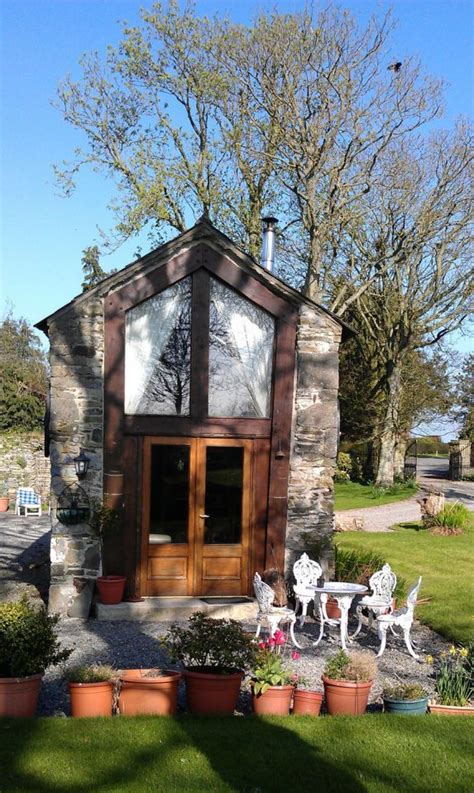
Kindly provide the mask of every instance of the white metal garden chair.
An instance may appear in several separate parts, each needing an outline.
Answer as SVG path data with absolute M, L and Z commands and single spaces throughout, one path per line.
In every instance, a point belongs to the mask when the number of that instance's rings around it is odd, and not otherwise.
M 369 580 L 369 586 L 371 594 L 363 596 L 358 602 L 356 608 L 356 612 L 358 619 L 358 626 L 352 638 L 355 638 L 359 633 L 362 627 L 362 613 L 363 609 L 368 609 L 368 629 L 370 630 L 372 626 L 374 616 L 384 615 L 393 611 L 392 602 L 393 595 L 397 582 L 397 578 L 389 564 L 384 564 L 382 569 L 373 574 Z
M 377 623 L 378 633 L 381 643 L 377 657 L 381 657 L 385 649 L 388 627 L 394 633 L 394 627 L 401 626 L 405 642 L 408 651 L 413 658 L 419 659 L 413 648 L 410 638 L 410 633 L 414 617 L 414 610 L 416 603 L 419 590 L 421 586 L 422 578 L 420 575 L 417 583 L 412 586 L 408 594 L 406 606 L 396 610 L 389 614 L 384 614 L 377 617 Z
M 42 512 L 41 496 L 35 492 L 33 488 L 22 487 L 18 489 L 16 492 L 15 513 L 20 516 L 22 508 L 24 511 L 24 515 L 27 516 L 29 512 L 36 515 L 41 516 Z
M 298 647 L 301 647 L 296 640 L 294 634 L 294 629 L 296 621 L 296 617 L 295 613 L 291 608 L 285 607 L 278 607 L 273 605 L 275 594 L 272 588 L 262 580 L 260 574 L 256 571 L 253 582 L 255 594 L 258 605 L 256 639 L 260 634 L 262 625 L 267 625 L 271 638 L 280 626 L 288 623 L 292 642 Z
M 314 588 L 318 584 L 318 580 L 322 575 L 322 569 L 319 563 L 309 558 L 307 554 L 303 553 L 301 557 L 296 561 L 293 567 L 293 572 L 296 582 L 293 588 L 295 597 L 295 614 L 297 614 L 301 605 L 300 624 L 301 628 L 304 624 L 308 607 L 315 597 Z

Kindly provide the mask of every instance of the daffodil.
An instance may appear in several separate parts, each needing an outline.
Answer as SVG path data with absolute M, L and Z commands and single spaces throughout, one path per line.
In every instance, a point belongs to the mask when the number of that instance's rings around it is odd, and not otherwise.
M 454 645 L 451 645 L 449 649 L 449 653 L 451 656 L 455 656 L 456 654 L 456 649 Z
M 426 659 L 427 664 L 433 664 L 433 657 L 432 655 L 428 655 L 427 654 Z
M 459 653 L 461 657 L 465 658 L 468 656 L 468 652 L 467 648 L 463 647 L 459 649 Z

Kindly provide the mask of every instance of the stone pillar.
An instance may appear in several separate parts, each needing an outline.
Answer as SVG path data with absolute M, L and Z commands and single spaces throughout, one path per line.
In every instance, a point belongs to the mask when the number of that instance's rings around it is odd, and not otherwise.
M 64 526 L 56 521 L 57 501 L 68 484 L 77 483 L 73 459 L 83 449 L 91 461 L 87 477 L 79 483 L 92 504 L 95 499 L 102 500 L 103 459 L 102 452 L 103 417 L 103 355 L 104 345 L 102 300 L 95 296 L 89 299 L 82 299 L 49 324 L 51 383 L 50 442 L 51 480 L 53 497 L 51 551 L 51 583 L 49 599 L 49 612 L 73 616 L 88 617 L 94 584 L 100 565 L 100 544 L 87 524 Z
M 334 552 L 332 540 L 334 525 L 333 474 L 335 468 L 339 435 L 339 415 L 337 395 L 338 383 L 338 348 L 342 329 L 329 316 L 304 304 L 300 308 L 297 336 L 297 367 L 295 389 L 292 441 L 288 495 L 288 512 L 285 563 L 286 574 L 290 575 L 292 566 L 297 557 L 304 551 L 321 562 L 326 578 L 334 576 Z

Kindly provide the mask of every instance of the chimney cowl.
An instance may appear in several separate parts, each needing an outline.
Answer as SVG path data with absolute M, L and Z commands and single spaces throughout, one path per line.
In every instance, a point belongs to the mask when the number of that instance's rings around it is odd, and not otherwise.
M 275 251 L 275 241 L 276 231 L 275 227 L 278 222 L 277 218 L 270 216 L 262 217 L 263 228 L 262 239 L 261 264 L 267 271 L 272 271 L 274 263 Z

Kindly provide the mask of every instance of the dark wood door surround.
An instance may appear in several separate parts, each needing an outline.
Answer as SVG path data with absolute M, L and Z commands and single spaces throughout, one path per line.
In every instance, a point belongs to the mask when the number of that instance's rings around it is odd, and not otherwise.
M 104 500 L 113 505 L 124 503 L 122 535 L 111 540 L 108 557 L 116 570 L 127 574 L 129 596 L 144 595 L 148 586 L 149 550 L 146 543 L 147 525 L 143 525 L 144 505 L 144 473 L 151 439 L 173 439 L 192 443 L 192 439 L 233 439 L 242 441 L 246 449 L 246 461 L 248 530 L 243 549 L 244 559 L 237 577 L 236 562 L 225 562 L 231 573 L 223 587 L 218 575 L 218 545 L 214 546 L 215 555 L 206 557 L 202 543 L 197 542 L 191 555 L 191 568 L 186 570 L 186 594 L 250 594 L 253 572 L 269 565 L 279 565 L 283 570 L 295 363 L 297 307 L 275 292 L 246 267 L 242 267 L 204 242 L 200 242 L 104 297 L 105 339 L 104 396 Z M 191 366 L 191 416 L 133 416 L 124 414 L 125 312 L 188 275 L 193 275 L 193 296 Z M 271 418 L 216 418 L 207 416 L 207 369 L 196 364 L 207 357 L 209 331 L 209 275 L 215 277 L 272 315 L 276 320 L 274 354 L 272 411 Z M 114 482 L 121 481 L 116 473 L 123 473 L 123 493 L 110 496 L 108 484 L 114 474 Z M 205 565 L 210 574 L 206 581 L 201 576 Z M 174 551 L 153 551 L 157 556 Z M 165 595 L 158 584 L 154 589 Z M 168 594 L 179 594 L 172 587 Z M 229 559 L 228 549 L 222 558 Z

